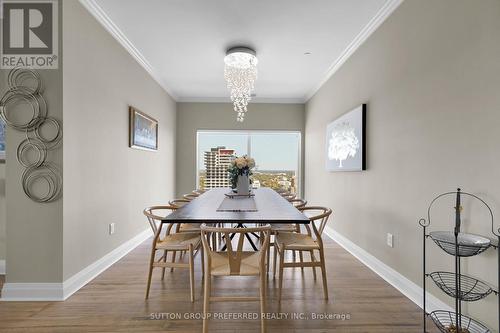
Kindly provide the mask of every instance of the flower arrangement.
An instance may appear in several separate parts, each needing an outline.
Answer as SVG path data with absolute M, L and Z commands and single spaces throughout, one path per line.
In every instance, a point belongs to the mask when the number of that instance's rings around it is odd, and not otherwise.
M 255 160 L 246 155 L 239 157 L 235 157 L 231 162 L 231 166 L 228 168 L 229 178 L 233 189 L 237 188 L 238 180 L 239 176 L 246 176 L 247 178 L 252 175 L 252 170 L 255 166 Z

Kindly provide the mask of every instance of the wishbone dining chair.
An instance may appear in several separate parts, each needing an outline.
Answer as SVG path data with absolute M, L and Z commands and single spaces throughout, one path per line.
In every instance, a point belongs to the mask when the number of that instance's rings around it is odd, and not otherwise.
M 315 271 L 315 267 L 320 267 L 322 275 L 324 295 L 325 299 L 328 299 L 328 293 L 324 250 L 322 234 L 332 212 L 330 208 L 315 206 L 311 206 L 298 209 L 310 218 L 310 225 L 306 225 L 307 234 L 303 234 L 294 232 L 282 232 L 278 233 L 275 239 L 275 247 L 280 258 L 279 265 L 279 295 L 278 300 L 281 301 L 283 281 L 283 269 L 289 267 L 311 267 Z M 301 253 L 305 251 L 310 252 L 311 262 L 285 262 L 285 251 L 298 251 Z M 314 254 L 315 251 L 319 252 L 319 262 L 316 258 Z M 312 226 L 313 233 L 311 233 L 311 226 Z
M 260 301 L 260 313 L 265 314 L 265 291 L 266 287 L 265 268 L 266 252 L 268 248 L 270 228 L 269 225 L 255 227 L 241 228 L 234 228 L 214 227 L 203 224 L 201 227 L 201 235 L 204 250 L 206 254 L 206 268 L 204 289 L 203 320 L 203 332 L 208 332 L 208 315 L 210 302 L 233 301 Z M 259 297 L 217 296 L 212 296 L 211 283 L 212 277 L 219 277 L 221 276 L 256 276 L 260 277 L 260 290 Z M 245 236 L 248 232 L 260 233 L 263 238 L 262 245 L 258 251 L 243 251 L 243 247 Z M 236 234 L 232 241 L 236 242 L 234 238 L 238 237 L 237 241 L 237 247 L 233 249 L 233 245 L 231 241 L 227 241 L 227 251 L 218 251 L 216 246 L 210 245 L 209 240 L 214 233 L 219 233 L 224 235 L 225 239 L 229 240 L 231 234 Z M 261 332 L 265 332 L 265 318 L 261 314 Z
M 199 232 L 172 233 L 166 232 L 162 234 L 162 230 L 167 224 L 167 229 L 172 223 L 162 222 L 165 216 L 159 212 L 172 209 L 172 206 L 153 206 L 144 209 L 143 213 L 147 218 L 152 228 L 155 226 L 155 235 L 153 239 L 149 267 L 149 272 L 145 299 L 149 298 L 153 269 L 159 267 L 163 269 L 162 278 L 163 280 L 166 267 L 187 268 L 189 269 L 191 297 L 191 301 L 194 302 L 194 257 L 199 252 L 201 253 L 202 265 L 202 271 L 204 275 L 203 249 L 201 245 L 201 237 Z M 167 255 L 168 251 L 189 251 L 188 263 L 175 262 L 175 257 L 171 262 L 167 262 Z M 160 258 L 156 259 L 158 252 L 162 253 Z
M 271 237 L 275 237 L 280 232 L 300 232 L 300 225 L 296 224 L 290 224 L 281 223 L 277 224 L 271 224 Z M 303 199 L 294 199 L 288 201 L 297 209 L 305 207 L 307 203 L 307 201 Z M 267 272 L 269 272 L 270 260 L 270 253 L 271 248 L 275 246 L 275 240 L 270 240 L 270 247 L 267 253 Z M 276 249 L 274 249 L 273 272 L 273 277 L 276 273 L 276 264 L 277 260 Z M 303 261 L 303 257 L 301 252 L 298 253 L 302 262 Z M 294 250 L 293 252 L 293 256 L 294 262 L 296 254 Z

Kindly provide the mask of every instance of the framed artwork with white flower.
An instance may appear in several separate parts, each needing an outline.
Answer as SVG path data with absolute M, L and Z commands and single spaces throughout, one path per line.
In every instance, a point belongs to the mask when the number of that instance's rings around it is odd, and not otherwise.
M 365 151 L 366 141 L 366 104 L 361 105 L 346 113 L 327 125 L 326 136 L 326 167 L 327 171 L 359 171 L 366 170 L 366 155 Z

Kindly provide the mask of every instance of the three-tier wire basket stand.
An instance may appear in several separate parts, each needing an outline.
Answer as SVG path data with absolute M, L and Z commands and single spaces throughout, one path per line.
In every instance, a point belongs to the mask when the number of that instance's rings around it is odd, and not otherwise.
M 486 202 L 474 194 L 463 192 L 458 187 L 457 191 L 443 193 L 434 198 L 429 205 L 427 213 L 427 219 L 420 219 L 419 224 L 423 229 L 423 332 L 427 333 L 427 317 L 429 316 L 440 331 L 444 333 L 491 333 L 490 329 L 483 324 L 467 316 L 462 313 L 462 303 L 478 301 L 492 294 L 496 295 L 498 302 L 499 333 L 500 333 L 500 299 L 498 291 L 486 283 L 470 276 L 462 274 L 461 270 L 462 258 L 475 256 L 491 248 L 497 251 L 497 264 L 498 284 L 500 288 L 500 229 L 495 229 L 493 212 Z M 462 195 L 479 201 L 486 209 L 491 222 L 492 239 L 478 235 L 461 232 L 461 216 L 462 208 L 461 203 Z M 450 196 L 454 196 L 456 200 L 455 211 L 455 224 L 452 231 L 437 231 L 427 232 L 431 222 L 432 210 L 437 203 Z M 429 238 L 446 253 L 454 257 L 455 272 L 437 271 L 428 274 L 426 264 L 426 242 Z M 455 300 L 455 311 L 437 310 L 427 313 L 426 308 L 426 281 L 429 277 L 442 291 Z

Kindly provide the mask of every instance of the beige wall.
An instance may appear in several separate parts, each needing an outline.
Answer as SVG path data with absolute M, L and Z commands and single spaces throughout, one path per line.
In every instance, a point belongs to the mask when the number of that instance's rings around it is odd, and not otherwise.
M 418 219 L 425 216 L 428 203 L 437 193 L 452 190 L 459 186 L 468 191 L 478 194 L 493 206 L 495 212 L 500 215 L 499 163 L 500 119 L 500 2 L 495 0 L 470 1 L 466 0 L 442 0 L 436 1 L 406 0 L 394 13 L 355 53 L 306 105 L 306 200 L 327 205 L 335 211 L 331 225 L 334 229 L 416 283 L 421 284 L 421 231 L 417 223 Z M 325 171 L 325 132 L 327 123 L 361 103 L 367 103 L 367 172 L 331 173 Z M 478 276 L 496 285 L 496 264 L 493 250 L 484 255 L 468 259 L 465 265 L 470 274 Z M 473 315 L 495 327 L 497 310 L 494 296 L 485 301 L 469 307 Z M 470 217 L 479 212 L 478 206 L 467 203 L 465 207 L 465 228 L 485 234 L 490 230 L 484 219 Z M 429 242 L 431 251 L 430 270 L 434 270 L 453 261 Z M 448 219 L 433 222 L 434 229 L 452 228 L 453 218 L 453 201 L 447 201 L 444 206 Z M 387 231 L 395 235 L 395 246 L 391 249 L 384 244 Z M 438 291 L 433 292 L 446 300 Z
M 177 144 L 176 165 L 178 171 L 176 177 L 176 188 L 177 196 L 190 192 L 196 188 L 196 130 L 295 130 L 303 132 L 304 128 L 304 104 L 267 104 L 253 103 L 249 105 L 249 110 L 243 123 L 236 122 L 236 117 L 231 104 L 227 103 L 177 103 Z
M 7 267 L 6 282 L 11 283 L 29 283 L 62 282 L 62 244 L 63 222 L 62 216 L 63 198 L 51 203 L 37 203 L 28 198 L 23 191 L 20 179 L 24 169 L 16 160 L 16 150 L 21 141 L 25 138 L 25 133 L 7 127 L 6 134 L 6 167 L 5 180 L 6 202 L 6 231 L 8 235 L 6 243 L 6 263 Z M 41 70 L 40 74 L 44 85 L 43 95 L 49 107 L 48 111 L 50 116 L 63 122 L 62 97 L 62 66 L 57 70 Z M 62 169 L 63 150 L 62 147 L 50 152 L 48 159 Z M 5 78 L 0 77 L 0 82 L 5 82 Z
M 61 198 L 55 202 L 42 204 L 34 202 L 24 194 L 20 179 L 24 169 L 16 160 L 16 150 L 19 144 L 25 137 L 24 131 L 17 131 L 7 127 L 6 134 L 5 193 L 9 193 L 5 198 L 6 229 L 5 233 L 6 241 L 6 263 L 8 267 L 6 277 L 6 283 L 41 283 L 62 282 L 62 261 L 63 251 L 62 246 L 63 224 L 63 199 Z M 49 115 L 62 122 L 63 118 L 62 100 L 63 90 L 62 79 L 63 65 L 61 61 L 64 53 L 59 49 L 59 65 L 57 70 L 39 70 L 40 75 L 43 82 L 43 96 L 47 102 Z M 62 171 L 63 149 L 61 147 L 50 152 L 49 161 L 56 163 Z M 8 71 L 0 69 L 0 91 L 4 90 Z M 62 1 L 59 1 L 59 23 L 62 23 Z M 59 41 L 61 41 L 61 32 L 59 31 Z
M 64 108 L 65 112 L 64 131 L 64 279 L 68 278 L 148 227 L 142 211 L 147 205 L 166 203 L 174 194 L 175 110 L 176 104 L 170 97 L 127 52 L 76 0 L 64 1 L 64 67 Z M 159 120 L 159 152 L 150 152 L 128 148 L 128 105 L 134 106 Z M 108 223 L 116 222 L 116 234 L 109 236 Z
M 5 164 L 0 162 L 0 261 L 5 260 L 6 256 L 6 212 L 5 199 L 6 201 L 5 194 Z

